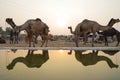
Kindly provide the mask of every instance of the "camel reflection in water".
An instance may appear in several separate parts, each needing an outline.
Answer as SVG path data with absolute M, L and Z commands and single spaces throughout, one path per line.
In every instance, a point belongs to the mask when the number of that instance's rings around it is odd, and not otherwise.
M 19 62 L 24 63 L 27 67 L 32 68 L 36 68 L 34 67 L 39 68 L 49 59 L 49 57 L 48 50 L 44 50 L 43 49 L 42 54 L 34 54 L 34 51 L 32 50 L 28 50 L 28 55 L 27 53 L 26 57 L 19 57 L 14 59 L 7 67 L 8 70 L 10 70 L 14 68 L 15 64 Z
M 110 68 L 117 68 L 120 66 L 118 65 L 113 63 L 111 59 L 105 56 L 99 55 L 98 54 L 99 51 L 97 50 L 98 51 L 92 50 L 94 51 L 87 53 L 89 54 L 83 54 L 84 51 L 76 50 L 75 51 L 75 56 L 76 60 L 80 62 L 85 66 L 94 65 L 98 62 L 100 61 L 104 61 L 108 63 L 106 64 L 108 64 Z M 119 51 L 104 51 L 102 51 L 107 53 L 105 54 L 113 55 Z M 70 53 L 68 54 L 71 54 L 71 50 Z

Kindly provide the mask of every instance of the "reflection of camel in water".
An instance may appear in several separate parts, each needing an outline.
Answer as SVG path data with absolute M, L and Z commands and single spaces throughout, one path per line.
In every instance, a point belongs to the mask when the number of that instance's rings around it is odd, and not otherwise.
M 26 66 L 30 68 L 34 68 L 35 67 L 40 68 L 42 65 L 43 64 L 49 59 L 48 51 L 47 50 L 43 50 L 43 53 L 41 54 L 36 54 L 32 53 L 35 52 L 33 50 L 29 50 L 27 55 L 25 56 L 27 57 L 19 57 L 13 60 L 7 67 L 8 70 L 13 69 L 16 63 L 20 62 L 25 64 Z
M 110 55 L 114 55 L 120 51 L 118 50 L 108 50 L 110 51 L 106 50 L 101 51 L 104 52 L 106 54 Z
M 75 57 L 77 60 L 77 61 L 81 62 L 84 66 L 95 65 L 97 62 L 102 61 L 106 61 L 110 68 L 118 68 L 118 65 L 114 64 L 111 59 L 110 59 L 107 57 L 98 55 L 98 51 L 93 51 L 87 54 L 82 54 L 83 51 L 75 51 Z

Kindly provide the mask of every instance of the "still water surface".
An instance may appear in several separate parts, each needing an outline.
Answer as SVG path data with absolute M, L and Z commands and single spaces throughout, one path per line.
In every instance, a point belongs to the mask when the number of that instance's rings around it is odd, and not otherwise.
M 94 51 L 90 50 L 86 51 L 72 51 L 72 53 L 68 53 L 71 51 L 67 50 L 52 50 L 44 51 L 40 50 L 36 51 L 18 50 L 14 53 L 14 52 L 10 50 L 4 51 L 6 50 L 1 50 L 0 53 L 0 80 L 120 80 L 120 52 L 118 51 Z

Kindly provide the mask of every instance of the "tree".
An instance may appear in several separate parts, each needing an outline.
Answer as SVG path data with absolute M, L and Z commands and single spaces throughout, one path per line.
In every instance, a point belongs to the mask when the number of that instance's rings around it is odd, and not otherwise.
M 13 30 L 9 27 L 6 27 L 6 34 L 9 35 L 11 30 Z
M 1 26 L 0 29 L 0 35 L 3 31 L 2 27 Z
M 4 34 L 5 32 L 2 28 L 1 26 L 0 28 L 0 34 Z

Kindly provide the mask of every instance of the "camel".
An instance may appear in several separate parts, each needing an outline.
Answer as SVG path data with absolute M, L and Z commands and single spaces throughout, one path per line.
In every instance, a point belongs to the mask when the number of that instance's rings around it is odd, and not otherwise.
M 118 46 L 120 41 L 120 32 L 113 28 L 111 28 L 107 30 L 102 31 L 104 32 L 99 32 L 100 35 L 101 33 L 104 37 L 105 42 L 105 46 L 108 46 L 108 42 L 107 37 L 109 36 L 113 38 L 114 34 L 115 35 L 117 39 L 117 43 L 116 46 Z
M 17 26 L 13 28 L 15 31 L 19 33 L 20 32 L 24 30 L 28 33 L 27 34 L 29 42 L 29 47 L 31 47 L 31 42 L 33 42 L 33 46 L 35 47 L 35 43 L 37 39 L 38 36 L 40 35 L 42 37 L 43 41 L 41 45 L 41 48 L 46 41 L 46 45 L 47 47 L 48 38 L 47 38 L 49 30 L 49 29 L 48 25 L 41 21 L 42 20 L 38 18 L 36 19 L 30 19 L 26 21 L 23 25 Z M 10 23 L 13 25 L 13 22 Z
M 119 19 L 114 19 L 112 18 L 109 22 L 107 26 L 103 26 L 98 23 L 94 21 L 88 20 L 86 19 L 84 20 L 76 26 L 75 31 L 72 31 L 72 27 L 71 26 L 67 28 L 70 29 L 70 32 L 75 35 L 75 39 L 76 47 L 78 47 L 78 37 L 81 35 L 83 35 L 84 40 L 84 44 L 86 44 L 87 38 L 87 34 L 88 32 L 92 32 L 93 33 L 92 42 L 92 48 L 94 45 L 94 41 L 95 33 L 99 31 L 100 30 L 106 30 L 110 28 L 117 22 L 119 22 Z
M 48 50 L 44 50 L 43 49 L 42 54 L 34 54 L 34 51 L 33 50 L 29 50 L 26 56 L 24 57 L 19 57 L 14 59 L 7 67 L 8 70 L 11 70 L 15 67 L 16 63 L 20 62 L 24 64 L 29 68 L 40 68 L 43 64 L 49 60 L 49 55 Z
M 16 24 L 14 23 L 12 18 L 6 18 L 6 22 L 10 25 L 11 25 L 12 29 L 10 32 L 10 44 L 13 43 L 18 43 L 18 42 L 19 36 L 18 38 L 19 32 L 17 32 L 13 29 L 16 27 Z

